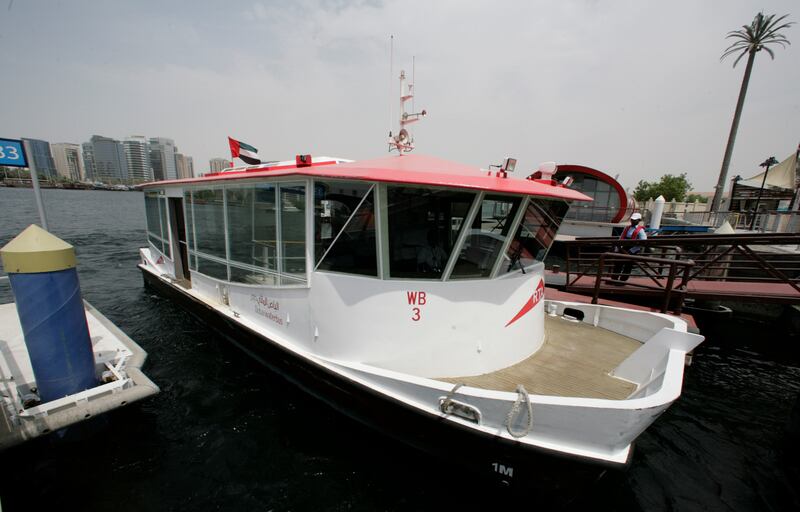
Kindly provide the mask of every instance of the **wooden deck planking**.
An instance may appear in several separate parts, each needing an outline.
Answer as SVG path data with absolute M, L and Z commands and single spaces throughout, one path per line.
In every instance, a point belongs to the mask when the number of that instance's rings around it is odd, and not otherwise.
M 555 318 L 546 316 L 545 328 L 546 340 L 542 348 L 527 359 L 507 368 L 483 375 L 438 379 L 453 383 L 462 383 L 468 386 L 505 391 L 515 391 L 518 384 L 522 384 L 530 394 L 615 399 L 625 399 L 637 388 L 634 384 L 609 376 L 610 372 L 630 354 L 643 345 L 638 341 L 589 324 L 570 322 L 559 317 Z

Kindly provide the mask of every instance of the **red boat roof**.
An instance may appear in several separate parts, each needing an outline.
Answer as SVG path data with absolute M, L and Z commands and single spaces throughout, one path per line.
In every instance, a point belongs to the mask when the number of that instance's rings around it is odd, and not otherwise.
M 326 162 L 315 163 L 309 166 L 284 165 L 262 166 L 204 176 L 199 178 L 172 180 L 147 183 L 144 188 L 172 185 L 197 185 L 257 178 L 296 176 L 300 177 L 333 178 L 406 184 L 413 185 L 462 188 L 501 193 L 522 194 L 591 202 L 592 198 L 577 191 L 543 182 L 525 179 L 496 177 L 495 173 L 462 164 L 424 155 L 394 155 L 376 159 L 344 163 Z

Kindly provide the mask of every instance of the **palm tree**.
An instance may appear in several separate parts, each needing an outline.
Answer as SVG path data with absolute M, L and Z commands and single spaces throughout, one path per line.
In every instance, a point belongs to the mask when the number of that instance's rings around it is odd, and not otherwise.
M 713 212 L 719 210 L 731 157 L 755 56 L 758 51 L 765 50 L 774 60 L 774 51 L 767 45 L 779 44 L 783 47 L 791 43 L 778 31 L 791 26 L 794 22 L 781 23 L 788 15 L 784 15 L 776 19 L 774 15 L 766 15 L 758 13 L 750 25 L 745 25 L 739 30 L 729 32 L 725 39 L 734 39 L 733 43 L 725 50 L 720 59 L 720 61 L 731 55 L 738 54 L 733 64 L 734 67 L 746 54 L 748 57 L 746 67 L 731 128 L 711 208 Z

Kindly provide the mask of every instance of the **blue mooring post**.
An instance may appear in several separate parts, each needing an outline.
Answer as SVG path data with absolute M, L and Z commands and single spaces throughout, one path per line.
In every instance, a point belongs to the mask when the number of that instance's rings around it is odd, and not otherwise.
M 72 246 L 36 225 L 31 225 L 0 250 L 3 266 L 9 278 L 41 402 L 48 402 L 96 386 L 93 351 L 77 274 L 75 252 Z

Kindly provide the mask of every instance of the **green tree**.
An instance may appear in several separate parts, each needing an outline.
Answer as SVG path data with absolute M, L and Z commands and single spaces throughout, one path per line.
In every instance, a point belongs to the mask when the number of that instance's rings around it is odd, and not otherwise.
M 693 202 L 697 201 L 701 203 L 707 203 L 710 199 L 706 196 L 705 196 L 698 194 L 688 194 L 685 199 L 685 202 Z
M 748 56 L 746 67 L 726 148 L 719 177 L 711 207 L 712 211 L 718 210 L 720 206 L 739 123 L 756 53 L 764 49 L 774 60 L 774 51 L 767 45 L 779 44 L 783 47 L 791 43 L 778 31 L 792 26 L 793 22 L 780 24 L 789 15 L 784 15 L 776 19 L 774 15 L 765 15 L 759 12 L 749 26 L 745 25 L 739 30 L 729 32 L 725 39 L 734 39 L 733 43 L 725 50 L 720 59 L 720 61 L 731 55 L 738 54 L 733 64 L 734 68 L 744 55 Z
M 666 174 L 657 182 L 648 182 L 644 180 L 640 180 L 634 192 L 634 198 L 638 201 L 646 201 L 651 198 L 654 199 L 661 195 L 668 201 L 682 201 L 686 198 L 687 193 L 692 187 L 691 183 L 688 181 L 686 172 L 676 176 L 671 174 Z

